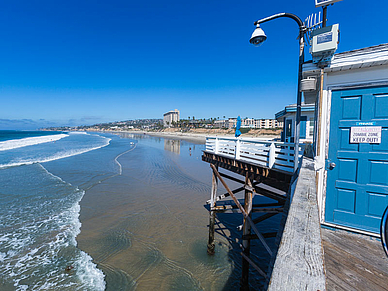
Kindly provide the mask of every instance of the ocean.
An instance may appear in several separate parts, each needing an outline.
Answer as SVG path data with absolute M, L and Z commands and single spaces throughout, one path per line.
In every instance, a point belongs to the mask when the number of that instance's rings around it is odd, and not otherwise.
M 241 273 L 240 234 L 236 227 L 242 223 L 242 215 L 220 215 L 216 236 L 216 256 L 207 256 L 206 250 L 209 216 L 205 203 L 210 194 L 211 178 L 209 165 L 200 160 L 204 144 L 181 140 L 153 137 L 146 135 L 124 134 L 119 135 L 81 132 L 32 132 L 0 131 L 0 290 L 195 290 L 238 290 Z M 259 289 L 263 281 L 253 273 L 251 288 Z M 274 220 L 266 228 L 276 230 L 278 221 Z M 220 195 L 225 189 L 219 188 Z
M 128 139 L 119 152 L 108 155 L 101 154 L 97 163 L 86 157 L 80 158 L 94 151 L 94 155 L 103 148 L 111 144 L 112 138 L 100 134 L 47 132 L 0 131 L 0 290 L 105 290 L 104 274 L 92 261 L 91 256 L 77 248 L 76 238 L 80 231 L 81 224 L 79 220 L 80 202 L 87 189 L 103 180 L 120 173 L 120 166 L 114 158 L 123 151 L 132 149 L 134 145 Z M 55 168 L 55 162 L 64 159 L 68 161 L 62 170 L 77 178 L 68 180 L 47 170 L 45 165 L 51 163 Z M 73 163 L 72 159 L 77 159 L 80 163 Z

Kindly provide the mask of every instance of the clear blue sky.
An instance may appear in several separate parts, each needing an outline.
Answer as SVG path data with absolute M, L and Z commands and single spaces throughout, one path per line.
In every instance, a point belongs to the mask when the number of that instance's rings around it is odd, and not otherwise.
M 111 0 L 107 1 L 27 1 L 2 1 L 0 5 L 0 129 L 35 129 L 43 126 L 92 124 L 102 122 L 144 118 L 162 118 L 163 113 L 176 108 L 180 110 L 182 118 L 237 117 L 274 118 L 274 114 L 296 100 L 297 63 L 298 59 L 297 24 L 289 19 L 278 19 L 261 25 L 269 38 L 259 49 L 249 44 L 249 38 L 254 29 L 253 21 L 280 12 L 294 13 L 304 20 L 310 13 L 322 11 L 314 6 L 314 0 L 292 1 L 277 0 L 267 1 L 248 1 L 210 0 L 184 1 L 180 0 L 160 1 Z M 328 8 L 328 24 L 340 23 L 341 38 L 338 52 L 361 48 L 388 42 L 387 15 L 388 1 L 343 0 Z

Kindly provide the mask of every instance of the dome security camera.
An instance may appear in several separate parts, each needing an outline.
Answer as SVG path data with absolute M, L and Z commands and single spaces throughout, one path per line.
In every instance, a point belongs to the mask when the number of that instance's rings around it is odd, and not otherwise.
M 250 43 L 256 46 L 258 46 L 262 44 L 267 38 L 267 37 L 262 29 L 261 29 L 259 24 L 257 24 L 257 26 L 252 35 L 250 39 Z

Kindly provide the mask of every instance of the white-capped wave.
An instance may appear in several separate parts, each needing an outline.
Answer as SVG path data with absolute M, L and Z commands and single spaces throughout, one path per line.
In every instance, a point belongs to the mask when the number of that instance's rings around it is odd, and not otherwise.
M 30 202 L 15 207 L 18 202 L 16 198 L 10 209 L 0 215 L 0 219 L 4 222 L 4 226 L 0 227 L 0 241 L 2 248 L 0 255 L 0 279 L 12 284 L 17 291 L 22 290 L 105 290 L 104 274 L 96 265 L 88 254 L 77 248 L 76 236 L 80 233 L 81 223 L 79 219 L 80 207 L 79 203 L 85 192 L 75 187 L 49 172 L 40 165 L 43 170 L 50 175 L 40 174 L 32 178 L 39 178 L 34 186 L 38 188 L 47 187 L 44 193 L 51 193 L 47 196 L 40 191 L 22 199 Z M 71 271 L 66 270 L 71 265 Z
M 30 137 L 21 139 L 8 140 L 6 141 L 0 142 L 0 151 L 4 151 L 8 150 L 13 149 L 29 146 L 45 143 L 58 141 L 59 140 L 69 136 L 66 134 L 59 134 L 55 135 L 50 135 L 34 137 Z
M 87 132 L 83 131 L 73 131 L 69 132 L 69 134 L 89 134 Z
M 61 151 L 49 156 L 44 156 L 46 157 L 27 159 L 15 160 L 9 163 L 4 164 L 0 164 L 0 169 L 18 166 L 24 165 L 28 165 L 37 163 L 41 163 L 48 162 L 65 158 L 82 154 L 91 151 L 102 148 L 110 144 L 111 139 L 109 138 L 103 137 L 105 142 L 101 145 L 93 147 Z

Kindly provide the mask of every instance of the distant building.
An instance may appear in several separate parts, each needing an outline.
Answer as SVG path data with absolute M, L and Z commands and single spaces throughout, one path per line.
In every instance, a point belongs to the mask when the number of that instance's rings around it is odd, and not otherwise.
M 278 128 L 282 128 L 284 123 L 275 119 L 262 119 L 244 118 L 246 119 L 242 119 L 241 126 L 243 128 L 263 129 Z M 237 123 L 237 118 L 230 118 L 226 120 L 217 120 L 214 122 L 214 126 L 218 128 L 235 128 Z
M 178 123 L 180 119 L 179 114 L 179 110 L 175 109 L 176 110 L 170 111 L 168 112 L 163 115 L 163 126 L 166 127 L 173 127 L 171 126 L 175 123 Z
M 226 120 L 215 120 L 214 123 L 214 127 L 219 128 L 228 128 L 228 121 Z
M 283 121 L 279 121 L 275 119 L 258 119 L 260 120 L 255 120 L 255 128 L 265 129 L 278 128 L 282 128 L 283 126 Z

